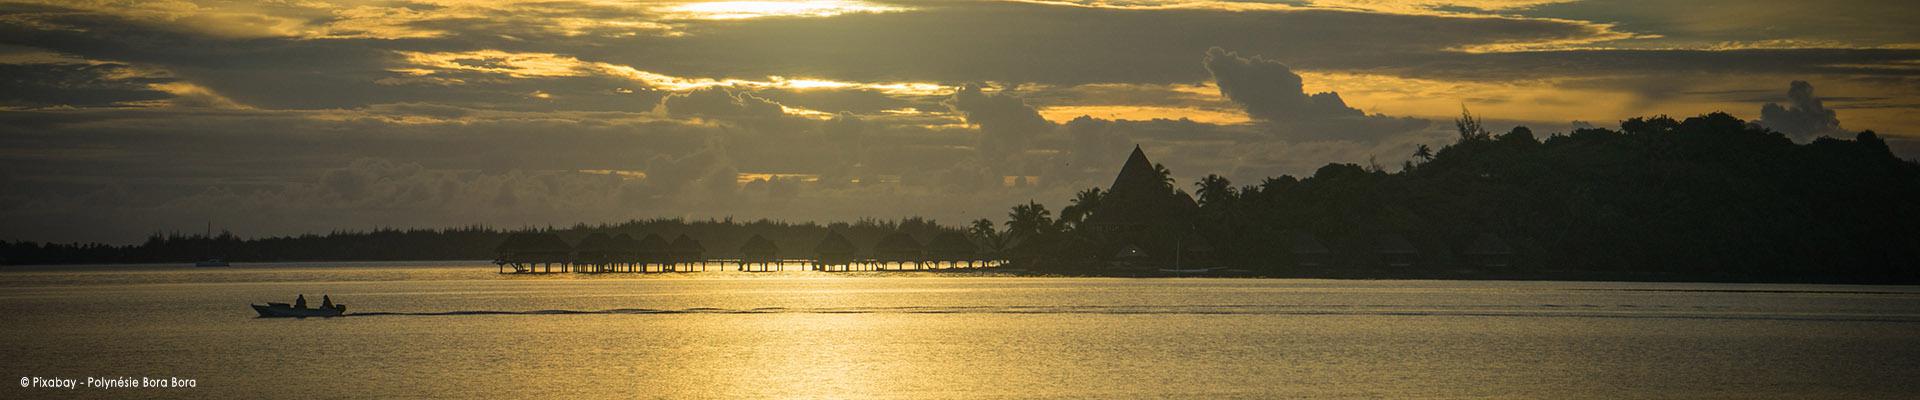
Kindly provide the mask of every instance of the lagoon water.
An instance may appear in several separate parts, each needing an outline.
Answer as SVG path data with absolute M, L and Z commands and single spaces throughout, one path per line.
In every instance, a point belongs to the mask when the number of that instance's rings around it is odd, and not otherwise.
M 6 267 L 0 275 L 0 376 L 14 377 L 176 377 L 193 379 L 195 388 L 53 389 L 0 384 L 0 398 L 82 397 L 270 398 L 1324 398 L 1920 398 L 1920 288 L 1891 286 L 1578 282 L 1052 278 L 901 273 L 819 273 L 502 276 L 485 264 L 333 264 L 293 263 L 210 268 L 166 266 Z M 245 304 L 289 300 L 302 292 L 316 305 L 323 293 L 349 306 L 350 317 L 326 319 L 258 319 Z

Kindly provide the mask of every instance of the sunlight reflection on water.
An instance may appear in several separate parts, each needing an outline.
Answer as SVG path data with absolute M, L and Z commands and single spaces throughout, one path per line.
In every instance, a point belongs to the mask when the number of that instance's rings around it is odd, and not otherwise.
M 1908 376 L 1920 366 L 1920 288 L 1871 286 L 1549 282 L 1043 278 L 954 276 L 907 273 L 827 273 L 499 276 L 489 266 L 288 264 L 217 269 L 158 267 L 16 268 L 0 271 L 0 335 L 11 339 L 0 352 L 6 374 L 21 376 L 171 375 L 199 379 L 192 392 L 92 393 L 203 398 L 313 397 L 1018 398 L 1051 397 L 1510 397 L 1543 398 L 1694 397 L 1910 397 L 1920 393 Z M 289 300 L 293 293 L 330 294 L 355 317 L 298 320 L 256 319 L 243 304 Z M 2 398 L 36 394 L 9 386 Z

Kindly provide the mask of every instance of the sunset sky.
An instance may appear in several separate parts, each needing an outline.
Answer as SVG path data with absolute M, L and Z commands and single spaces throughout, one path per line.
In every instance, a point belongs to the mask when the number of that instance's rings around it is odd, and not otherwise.
M 1463 105 L 1501 129 L 1524 124 L 1543 136 L 1585 125 L 1613 128 L 1623 118 L 1660 114 L 1683 117 L 1721 110 L 1787 133 L 1799 141 L 1875 129 L 1907 159 L 1920 152 L 1920 8 L 1908 1 L 1634 0 L 1198 1 L 748 1 L 736 2 L 524 1 L 169 1 L 0 1 L 0 240 L 134 242 L 155 231 L 198 232 L 207 222 L 249 237 L 381 227 L 556 226 L 656 217 L 818 220 L 927 216 L 952 225 L 981 217 L 1003 220 L 1008 205 L 1033 199 L 1059 208 L 1078 189 L 1105 185 L 1136 143 L 1186 182 L 1212 172 L 1248 185 L 1279 174 L 1305 175 L 1327 162 L 1399 164 L 1420 144 L 1444 145 Z

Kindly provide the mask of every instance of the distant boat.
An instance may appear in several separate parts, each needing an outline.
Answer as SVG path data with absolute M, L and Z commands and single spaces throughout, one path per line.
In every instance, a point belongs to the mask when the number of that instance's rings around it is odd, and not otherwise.
M 1164 268 L 1156 270 L 1159 272 L 1166 273 L 1189 274 L 1195 274 L 1211 272 L 1218 268 L 1179 269 L 1168 269 Z
M 251 304 L 250 306 L 258 312 L 260 318 L 295 318 L 318 317 L 335 317 L 344 315 L 345 304 L 336 304 L 331 308 L 307 308 L 303 307 L 297 308 L 285 303 L 270 303 L 266 305 Z

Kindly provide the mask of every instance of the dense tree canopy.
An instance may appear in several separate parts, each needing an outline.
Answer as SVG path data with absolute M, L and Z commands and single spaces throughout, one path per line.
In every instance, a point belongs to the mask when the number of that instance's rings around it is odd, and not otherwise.
M 1286 175 L 1239 188 L 1214 174 L 1193 183 L 1200 200 L 1189 229 L 1222 249 L 1220 264 L 1285 274 L 1287 232 L 1306 232 L 1349 254 L 1367 253 L 1370 239 L 1386 233 L 1412 240 L 1428 267 L 1459 266 L 1462 251 L 1475 238 L 1491 236 L 1512 244 L 1524 269 L 1671 275 L 1866 281 L 1915 281 L 1920 248 L 1920 164 L 1896 158 L 1873 132 L 1861 132 L 1851 140 L 1824 138 L 1799 146 L 1783 135 L 1720 113 L 1678 120 L 1663 116 L 1623 121 L 1619 130 L 1582 129 L 1541 139 L 1524 126 L 1495 135 L 1470 114 L 1461 117 L 1457 142 L 1436 150 L 1421 145 L 1398 173 L 1352 164 L 1329 164 L 1305 179 Z M 1125 243 L 1105 243 L 1115 236 L 1069 224 L 1058 233 L 1087 244 L 1082 255 L 1059 254 L 1072 246 L 1051 248 L 1045 265 L 1099 270 L 1106 252 Z M 1103 212 L 1075 208 L 1073 215 Z
M 945 231 L 965 235 L 986 251 L 1002 253 L 1032 269 L 1100 273 L 1112 267 L 1116 254 L 1157 254 L 1163 262 L 1196 249 L 1208 249 L 1208 262 L 1268 275 L 1313 276 L 1289 250 L 1316 241 L 1348 261 L 1326 264 L 1354 272 L 1379 268 L 1365 257 L 1380 250 L 1381 236 L 1416 247 L 1422 270 L 1390 273 L 1468 271 L 1473 247 L 1511 248 L 1515 274 L 1565 271 L 1695 279 L 1920 282 L 1920 165 L 1896 158 L 1875 132 L 1860 132 L 1850 139 L 1822 138 L 1800 145 L 1777 133 L 1720 113 L 1677 120 L 1663 116 L 1625 120 L 1618 129 L 1581 129 L 1540 138 L 1523 126 L 1497 135 L 1463 112 L 1457 142 L 1436 149 L 1419 145 L 1399 172 L 1388 172 L 1376 165 L 1328 164 L 1307 177 L 1269 177 L 1254 185 L 1236 186 L 1225 177 L 1210 174 L 1191 185 L 1198 200 L 1173 183 L 1171 172 L 1136 152 L 1111 188 L 1080 191 L 1056 216 L 1038 201 L 1015 206 L 1001 225 L 982 218 L 962 230 L 917 218 L 830 225 L 664 219 L 517 231 L 554 231 L 573 241 L 592 233 L 698 237 L 711 249 L 734 249 L 754 234 L 764 235 L 783 249 L 809 249 L 832 229 L 867 245 L 896 231 L 927 240 Z M 213 236 L 156 235 L 141 245 L 0 243 L 0 263 L 182 262 L 217 256 L 237 260 L 396 260 L 485 259 L 509 231 L 468 227 L 442 230 L 389 230 L 246 239 L 227 233 Z
M 156 234 L 143 244 L 131 246 L 112 246 L 97 244 L 43 244 L 28 242 L 0 242 L 0 256 L 6 264 L 190 262 L 210 258 L 222 258 L 233 261 L 348 260 L 478 260 L 494 258 L 496 246 L 515 232 L 553 232 L 575 245 L 591 234 L 676 237 L 683 234 L 700 241 L 712 257 L 738 257 L 738 249 L 755 235 L 760 235 L 788 253 L 777 256 L 795 258 L 812 256 L 802 249 L 811 249 L 831 230 L 838 231 L 860 246 L 870 246 L 883 236 L 898 232 L 929 239 L 943 232 L 960 232 L 927 219 L 909 218 L 896 221 L 863 220 L 852 223 L 798 224 L 764 220 L 745 222 L 726 220 L 689 221 L 678 219 L 635 220 L 617 224 L 577 225 L 567 228 L 532 228 L 500 230 L 477 226 L 451 229 L 382 229 L 365 232 L 344 231 L 287 237 L 244 239 L 226 232 L 211 236 L 201 235 Z

